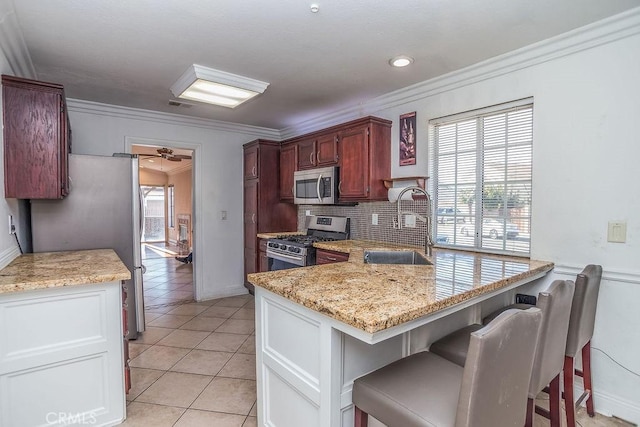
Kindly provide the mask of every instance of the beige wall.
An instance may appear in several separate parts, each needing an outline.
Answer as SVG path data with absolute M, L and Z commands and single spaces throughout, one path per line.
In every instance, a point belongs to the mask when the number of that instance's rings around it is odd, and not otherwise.
M 174 175 L 168 175 L 168 185 L 174 185 L 175 205 L 175 216 L 174 221 L 175 227 L 169 229 L 169 239 L 172 241 L 177 241 L 178 237 L 177 216 L 179 214 L 187 214 L 191 216 L 191 225 L 189 230 L 191 246 L 193 246 L 193 243 L 191 234 L 193 226 L 192 209 L 192 170 L 190 169 Z
M 148 169 L 141 168 L 139 171 L 139 177 L 140 185 L 153 186 L 163 186 L 167 185 L 168 181 L 168 177 L 166 173 L 152 170 Z

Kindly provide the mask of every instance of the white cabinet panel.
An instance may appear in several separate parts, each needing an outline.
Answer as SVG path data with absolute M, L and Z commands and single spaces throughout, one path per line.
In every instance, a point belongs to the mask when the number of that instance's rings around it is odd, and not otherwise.
M 107 363 L 106 353 L 78 360 L 71 360 L 58 364 L 45 366 L 0 377 L 0 388 L 2 392 L 2 407 L 9 412 L 3 415 L 3 420 L 7 420 L 9 426 L 39 426 L 54 425 L 63 418 L 77 417 L 95 425 L 98 415 L 110 411 Z M 51 393 L 51 390 L 59 390 L 59 393 Z
M 72 347 L 76 347 L 94 343 L 106 341 L 107 322 L 105 310 L 106 297 L 104 292 L 96 292 L 91 294 L 83 293 L 54 297 L 33 298 L 0 304 L 0 317 L 5 325 L 15 325 L 10 328 L 2 328 L 0 343 L 0 362 L 5 363 L 11 359 L 32 357 L 44 353 L 49 353 Z
M 289 369 L 304 377 L 312 384 L 318 387 L 320 382 L 320 324 L 310 318 L 303 316 L 268 299 L 264 299 L 264 309 L 263 314 L 265 323 L 264 352 L 283 364 Z
M 117 425 L 123 421 L 125 412 L 121 282 L 109 282 L 12 293 L 0 295 L 0 426 L 39 426 L 81 424 L 101 426 Z
M 268 400 L 266 403 L 266 420 L 265 424 L 271 427 L 298 427 L 302 426 L 309 427 L 320 426 L 319 408 L 307 399 L 299 392 L 271 370 L 267 368 L 264 376 L 266 396 Z

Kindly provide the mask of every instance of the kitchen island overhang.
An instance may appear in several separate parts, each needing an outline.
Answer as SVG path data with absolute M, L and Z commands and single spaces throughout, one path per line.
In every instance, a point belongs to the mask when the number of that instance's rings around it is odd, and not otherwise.
M 431 260 L 433 265 L 412 265 L 366 264 L 362 261 L 364 249 L 409 250 L 415 249 L 394 245 L 363 241 L 345 241 L 340 242 L 317 243 L 317 247 L 351 253 L 348 262 L 271 272 L 249 274 L 249 281 L 255 285 L 328 317 L 335 328 L 370 344 L 376 343 L 473 305 L 543 277 L 553 268 L 553 263 L 522 258 L 458 251 L 435 249 Z

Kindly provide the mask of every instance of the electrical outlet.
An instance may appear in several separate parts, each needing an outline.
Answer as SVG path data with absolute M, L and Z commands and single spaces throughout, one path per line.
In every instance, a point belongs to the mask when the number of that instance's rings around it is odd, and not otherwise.
M 394 229 L 398 229 L 399 227 L 398 221 L 398 217 L 394 215 L 392 218 L 393 223 L 393 227 Z
M 407 214 L 409 215 L 405 215 L 405 227 L 410 228 L 415 228 L 416 226 L 416 216 L 412 214 Z
M 311 211 L 309 210 L 305 210 L 305 216 L 311 216 Z
M 12 215 L 8 215 L 9 229 L 9 234 L 12 235 L 16 233 L 15 225 L 13 223 L 13 219 Z
M 226 210 L 222 210 L 220 216 L 221 220 L 227 220 L 227 212 Z
M 374 213 L 371 217 L 371 224 L 374 225 L 378 225 L 378 214 Z
M 535 296 L 523 294 L 516 294 L 515 299 L 516 304 L 523 304 L 536 305 L 537 301 L 537 299 Z

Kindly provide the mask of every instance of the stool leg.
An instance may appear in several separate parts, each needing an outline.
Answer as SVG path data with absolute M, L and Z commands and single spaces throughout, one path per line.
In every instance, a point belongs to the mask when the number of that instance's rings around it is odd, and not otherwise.
M 529 397 L 527 404 L 527 410 L 525 423 L 525 427 L 533 427 L 534 410 L 535 400 L 530 398 Z
M 551 382 L 549 387 L 550 389 L 549 398 L 550 400 L 549 405 L 550 419 L 550 423 L 551 427 L 561 427 L 560 389 L 560 372 Z
M 586 402 L 587 412 L 590 417 L 594 417 L 595 415 L 593 400 L 593 390 L 592 386 L 591 365 L 590 361 L 591 353 L 591 346 L 589 340 L 582 349 L 582 365 L 584 389 L 589 391 L 589 396 Z
M 574 375 L 574 361 L 573 357 L 565 356 L 564 369 L 563 367 L 564 377 L 564 391 L 565 407 L 567 422 L 567 427 L 576 427 L 575 418 L 574 383 L 573 385 Z
M 354 427 L 368 427 L 368 414 L 356 406 L 354 404 L 355 418 L 354 423 Z

